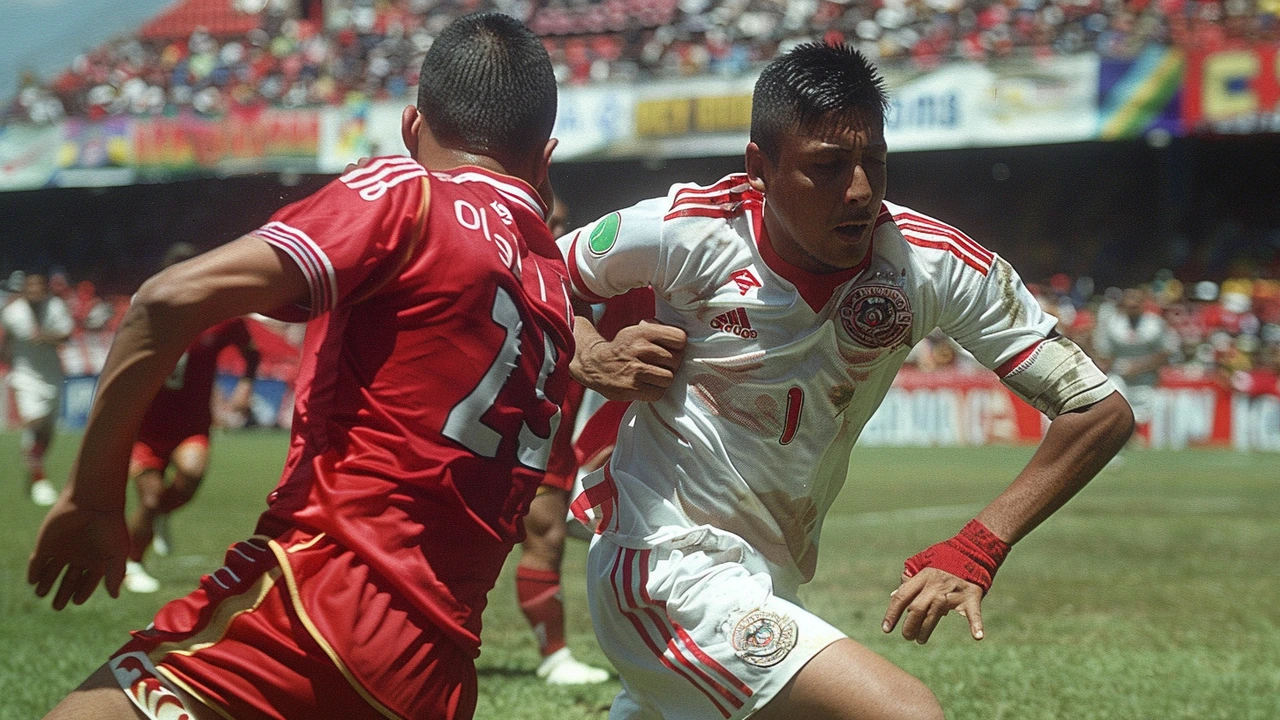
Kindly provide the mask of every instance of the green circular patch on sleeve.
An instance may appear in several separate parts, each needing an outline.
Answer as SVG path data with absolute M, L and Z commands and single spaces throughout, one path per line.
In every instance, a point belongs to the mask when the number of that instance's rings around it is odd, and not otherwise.
M 614 212 L 600 219 L 591 232 L 588 241 L 588 247 L 594 254 L 602 255 L 612 248 L 615 243 L 619 233 L 621 220 L 620 213 Z

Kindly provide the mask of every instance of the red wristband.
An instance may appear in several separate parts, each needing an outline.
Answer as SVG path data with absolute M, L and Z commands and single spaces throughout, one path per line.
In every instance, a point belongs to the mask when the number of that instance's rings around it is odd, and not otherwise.
M 998 537 L 979 521 L 974 518 L 955 537 L 930 547 L 907 560 L 904 565 L 906 577 L 911 577 L 926 567 L 937 568 L 980 586 L 985 594 L 989 589 L 998 568 L 1010 550 L 1010 546 Z

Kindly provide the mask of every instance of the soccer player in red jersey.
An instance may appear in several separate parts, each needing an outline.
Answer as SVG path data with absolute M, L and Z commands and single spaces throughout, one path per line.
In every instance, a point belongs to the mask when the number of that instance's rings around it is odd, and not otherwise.
M 230 399 L 231 408 L 247 412 L 260 356 L 243 318 L 232 318 L 205 331 L 186 349 L 148 409 L 132 451 L 129 473 L 138 489 L 139 502 L 129 520 L 131 547 L 124 583 L 125 589 L 137 593 L 150 593 L 159 590 L 159 582 L 144 569 L 143 560 L 154 539 L 156 554 L 165 555 L 169 553 L 168 515 L 191 500 L 202 481 L 208 465 L 209 433 L 213 418 L 211 403 L 219 353 L 226 347 L 236 347 L 245 361 L 245 370 Z M 190 243 L 178 242 L 165 254 L 162 269 L 194 257 L 198 252 Z M 169 467 L 173 468 L 171 483 L 165 484 L 165 472 Z
M 185 348 L 204 328 L 252 312 L 309 321 L 297 387 L 292 439 L 285 470 L 252 537 L 229 548 L 223 566 L 202 578 L 198 590 L 161 608 L 152 626 L 140 632 L 54 710 L 49 717 L 466 718 L 474 715 L 481 612 L 543 475 L 566 387 L 573 348 L 565 268 L 544 221 L 557 90 L 549 57 L 538 38 L 510 16 L 477 13 L 457 20 L 438 35 L 423 61 L 417 106 L 405 108 L 400 129 L 412 157 L 380 158 L 345 174 L 310 197 L 287 207 L 251 234 L 159 274 L 140 288 L 111 351 L 69 484 L 44 522 L 27 574 L 40 597 L 54 591 L 54 609 L 85 601 L 104 577 L 109 594 L 118 594 L 129 544 L 124 512 L 129 452 L 147 406 Z

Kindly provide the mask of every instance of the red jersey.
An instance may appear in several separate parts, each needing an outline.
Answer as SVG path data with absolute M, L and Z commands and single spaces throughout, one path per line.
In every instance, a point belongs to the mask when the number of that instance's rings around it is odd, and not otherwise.
M 280 484 L 271 494 L 259 530 L 272 536 L 291 526 L 324 533 L 358 555 L 388 587 L 432 618 L 470 653 L 478 654 L 481 609 L 511 547 L 522 539 L 520 521 L 541 482 L 569 376 L 572 341 L 567 272 L 544 221 L 545 210 L 536 192 L 522 181 L 471 167 L 432 173 L 408 158 L 380 158 L 337 179 L 309 198 L 284 208 L 253 234 L 284 252 L 303 270 L 311 286 L 310 306 L 278 311 L 283 320 L 310 314 L 297 385 L 291 447 Z
M 207 434 L 212 423 L 211 400 L 218 355 L 228 346 L 246 346 L 250 341 L 249 331 L 243 318 L 234 318 L 206 330 L 194 340 L 181 357 L 149 407 L 139 431 L 139 441 L 152 443 L 176 442 L 194 435 Z

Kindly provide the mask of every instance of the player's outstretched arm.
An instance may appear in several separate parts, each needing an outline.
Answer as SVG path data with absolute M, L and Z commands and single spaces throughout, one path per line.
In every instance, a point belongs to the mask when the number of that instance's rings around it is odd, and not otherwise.
M 28 565 L 28 578 L 38 596 L 45 597 L 63 576 L 52 603 L 59 610 L 70 601 L 80 604 L 87 600 L 102 579 L 113 598 L 118 595 L 129 547 L 124 515 L 130 450 L 148 405 L 186 347 L 201 331 L 227 319 L 253 312 L 268 312 L 288 304 L 309 302 L 308 284 L 300 268 L 261 239 L 246 237 L 167 269 L 147 281 L 135 296 L 116 336 L 103 369 L 86 430 L 66 487 L 43 523 Z
M 652 402 L 660 399 L 672 382 L 682 360 L 686 341 L 686 333 L 679 328 L 652 321 L 644 321 L 619 331 L 612 341 L 605 340 L 586 317 L 579 315 L 575 319 L 574 331 L 576 350 L 569 370 L 576 381 L 612 400 Z
M 1101 401 L 1057 416 L 1051 423 L 1043 441 L 1019 477 L 955 537 L 927 549 L 907 560 L 899 588 L 893 592 L 883 623 L 883 632 L 890 633 L 906 613 L 901 632 L 906 639 L 925 643 L 940 619 L 954 609 L 967 618 L 972 636 L 979 641 L 984 636 L 980 603 L 1007 551 L 1084 487 L 1126 443 L 1135 428 L 1131 408 L 1119 393 L 1113 393 Z

